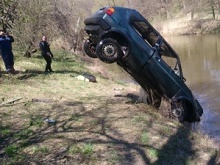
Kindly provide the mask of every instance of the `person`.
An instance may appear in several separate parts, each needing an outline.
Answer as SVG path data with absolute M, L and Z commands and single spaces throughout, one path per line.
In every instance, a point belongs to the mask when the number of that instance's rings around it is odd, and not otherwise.
M 49 43 L 47 41 L 47 37 L 45 36 L 43 36 L 41 42 L 40 40 L 39 46 L 41 51 L 41 55 L 42 55 L 46 62 L 45 72 L 53 72 L 52 68 L 51 67 L 52 60 L 53 56 L 52 52 L 51 52 Z
M 14 56 L 12 50 L 12 42 L 14 42 L 14 38 L 10 35 L 8 33 L 4 33 L 4 32 L 2 29 L 0 32 L 0 49 L 1 53 L 0 53 L 4 62 L 5 68 L 6 68 L 6 72 L 14 74 L 15 73 L 14 64 Z

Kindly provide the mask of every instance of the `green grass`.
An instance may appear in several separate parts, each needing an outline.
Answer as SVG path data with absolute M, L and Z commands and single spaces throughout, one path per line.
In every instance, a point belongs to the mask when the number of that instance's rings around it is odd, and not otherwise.
M 32 116 L 34 117 L 31 116 L 29 125 L 31 126 L 35 126 L 40 127 L 43 125 L 44 121 L 43 122 L 43 117 L 39 115 L 40 116 Z
M 141 135 L 140 141 L 143 143 L 147 144 L 149 140 L 149 136 L 147 132 L 143 132 Z
M 139 116 L 134 116 L 132 120 L 132 122 L 137 123 L 143 122 L 144 124 L 146 121 L 146 120 L 144 116 L 141 116 L 137 115 Z
M 19 139 L 20 140 L 28 139 L 33 133 L 34 132 L 30 129 L 25 129 L 21 131 L 14 135 L 14 137 Z
M 71 120 L 80 122 L 81 120 L 82 122 L 82 116 L 81 118 L 80 114 L 74 114 L 71 116 Z
M 137 85 L 118 80 L 114 81 L 113 77 L 104 78 L 100 71 L 111 72 L 98 64 L 97 65 L 97 71 L 89 68 L 94 66 L 96 62 L 89 62 L 85 57 L 64 51 L 57 51 L 53 50 L 55 58 L 53 60 L 52 67 L 55 72 L 50 74 L 44 74 L 44 68 L 45 62 L 39 53 L 34 54 L 32 58 L 24 58 L 20 51 L 15 53 L 15 68 L 21 72 L 15 75 L 9 75 L 2 73 L 0 80 L 0 102 L 6 102 L 11 99 L 22 98 L 12 103 L 0 106 L 0 161 L 3 165 L 32 164 L 84 164 L 176 164 L 180 163 L 185 164 L 206 164 L 212 161 L 218 163 L 218 151 L 214 142 L 207 137 L 199 133 L 193 132 L 174 121 L 170 121 L 159 114 L 151 107 L 145 104 L 133 101 L 127 96 L 128 92 L 138 96 L 139 89 Z M 74 76 L 83 74 L 85 71 L 96 76 L 98 83 L 85 82 L 74 78 Z M 43 121 L 47 118 L 56 120 L 56 124 L 49 124 Z M 2 63 L 0 63 L 1 68 L 4 68 Z
M 40 153 L 45 154 L 49 153 L 49 148 L 45 146 L 37 146 L 39 147 L 33 146 L 31 149 L 31 153 L 36 154 Z
M 17 147 L 17 146 L 13 144 L 14 145 L 10 145 L 5 148 L 5 152 L 7 156 L 12 157 L 16 155 L 17 153 L 18 155 L 19 147 Z
M 155 149 L 152 148 L 148 150 L 149 156 L 153 159 L 157 158 L 158 156 L 158 151 Z
M 0 136 L 1 134 L 0 138 L 2 136 L 6 136 L 10 134 L 11 132 L 11 130 L 9 126 L 1 126 L 0 124 Z
M 94 152 L 93 145 L 90 143 L 85 143 L 83 144 L 73 145 L 69 148 L 68 153 L 72 155 L 79 155 L 82 159 L 86 160 L 87 159 L 91 159 Z

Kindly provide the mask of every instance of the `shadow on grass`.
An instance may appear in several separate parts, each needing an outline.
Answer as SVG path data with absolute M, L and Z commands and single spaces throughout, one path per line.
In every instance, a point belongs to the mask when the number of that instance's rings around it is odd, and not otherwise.
M 30 122 L 24 128 L 17 130 L 12 126 L 5 126 L 0 121 L 0 132 L 6 132 L 0 135 L 0 162 L 12 162 L 12 159 L 16 159 L 16 164 L 26 164 L 30 163 L 35 164 L 62 164 L 61 161 L 65 164 L 71 163 L 80 164 L 98 164 L 105 160 L 110 164 L 124 164 L 128 165 L 139 164 L 152 164 L 156 165 L 163 164 L 187 164 L 189 159 L 195 157 L 195 152 L 192 148 L 192 144 L 189 137 L 189 131 L 182 127 L 172 136 L 168 140 L 166 144 L 159 149 L 149 144 L 143 143 L 138 140 L 130 140 L 119 130 L 122 128 L 118 128 L 113 125 L 127 118 L 119 115 L 113 117 L 112 110 L 113 103 L 118 104 L 121 100 L 115 97 L 102 101 L 106 104 L 104 108 L 102 104 L 96 108 L 92 108 L 86 104 L 88 103 L 77 101 L 65 101 L 58 103 L 54 103 L 51 108 L 42 108 L 45 106 L 38 103 L 31 103 L 34 104 L 39 104 L 39 109 L 34 112 L 30 111 L 28 116 Z M 25 152 L 25 148 L 37 146 L 48 143 L 52 140 L 51 152 L 42 148 L 41 153 L 40 153 L 35 150 L 31 152 Z M 152 163 L 148 152 L 150 148 L 157 151 L 157 162 Z M 96 151 L 91 151 L 90 149 L 91 155 L 87 149 L 81 147 L 81 144 L 90 144 L 93 146 L 98 146 Z M 43 122 L 45 118 L 51 118 L 57 122 L 53 124 Z M 7 150 L 10 145 L 13 150 L 10 152 Z M 126 100 L 133 98 L 128 95 L 127 98 L 123 97 Z M 209 162 L 214 162 L 216 158 L 214 158 Z M 2 113 L 0 113 L 0 117 L 4 117 Z M 99 98 L 90 98 L 95 100 Z M 35 113 L 39 111 L 40 115 Z M 17 147 L 12 148 L 15 144 Z M 145 127 L 152 127 L 149 125 Z M 21 156 L 17 158 L 18 154 Z
M 50 74 L 57 74 L 55 73 L 62 74 L 67 74 L 71 73 L 75 74 L 79 74 L 79 73 L 75 71 L 65 70 L 57 70 L 53 72 L 48 72 L 36 70 L 26 70 L 25 72 L 21 72 L 21 73 L 26 74 L 32 74 L 36 75 L 41 74 L 47 74 L 45 75 Z
M 53 72 L 48 72 L 36 70 L 26 70 L 25 72 L 21 71 L 17 71 L 19 72 L 16 74 L 14 74 L 14 77 L 15 75 L 17 79 L 20 80 L 25 80 L 30 79 L 35 77 L 44 75 L 45 76 L 53 74 L 68 74 L 77 75 L 82 74 L 76 71 L 64 70 L 57 70 Z M 9 74 L 6 71 L 0 71 L 0 76 L 6 74 L 4 75 Z M 10 74 L 12 77 L 13 75 L 13 74 Z
M 214 155 L 212 157 L 207 164 L 208 165 L 215 165 L 219 164 L 220 160 L 220 150 L 216 151 Z M 218 163 L 217 164 L 217 162 L 218 162 Z
M 52 58 L 52 61 L 57 62 L 63 62 L 61 61 L 70 62 L 77 62 L 77 60 L 76 60 L 71 56 L 75 56 L 76 58 L 76 55 L 68 56 L 69 55 L 65 53 L 65 55 L 61 56 L 63 55 L 58 55 L 57 57 L 56 54 L 54 58 Z M 32 58 L 34 58 L 39 59 L 44 61 L 44 59 L 41 55 L 37 55 Z M 61 54 L 63 53 L 61 52 L 60 52 Z
M 139 96 L 131 93 L 126 94 L 128 95 L 115 95 L 115 97 L 120 97 L 118 98 L 123 97 L 131 99 L 125 103 L 130 104 L 128 103 L 132 104 L 140 102 L 139 101 Z
M 188 161 L 195 156 L 195 152 L 192 148 L 192 143 L 189 136 L 190 135 L 190 131 L 186 130 L 186 128 L 182 127 L 180 127 L 174 135 L 170 137 L 166 144 L 159 150 L 158 151 L 158 160 L 152 165 L 157 165 L 166 164 L 173 165 L 178 163 L 180 165 L 185 165 L 190 163 Z

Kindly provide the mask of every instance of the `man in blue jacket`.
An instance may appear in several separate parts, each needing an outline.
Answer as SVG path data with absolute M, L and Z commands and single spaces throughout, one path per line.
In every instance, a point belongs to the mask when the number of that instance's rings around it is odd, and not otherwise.
M 12 42 L 14 42 L 14 40 L 12 36 L 7 35 L 2 31 L 0 31 L 0 48 L 2 59 L 3 59 L 6 70 L 9 73 L 15 73 L 14 64 L 14 56 L 12 50 Z

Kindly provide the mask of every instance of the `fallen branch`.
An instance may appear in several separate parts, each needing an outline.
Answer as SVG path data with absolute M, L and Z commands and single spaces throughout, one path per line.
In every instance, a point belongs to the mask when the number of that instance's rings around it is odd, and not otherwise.
M 13 103 L 22 99 L 22 97 L 18 97 L 20 98 L 17 98 L 10 100 L 5 101 L 0 104 L 0 106 L 6 105 L 9 104 L 13 104 Z

